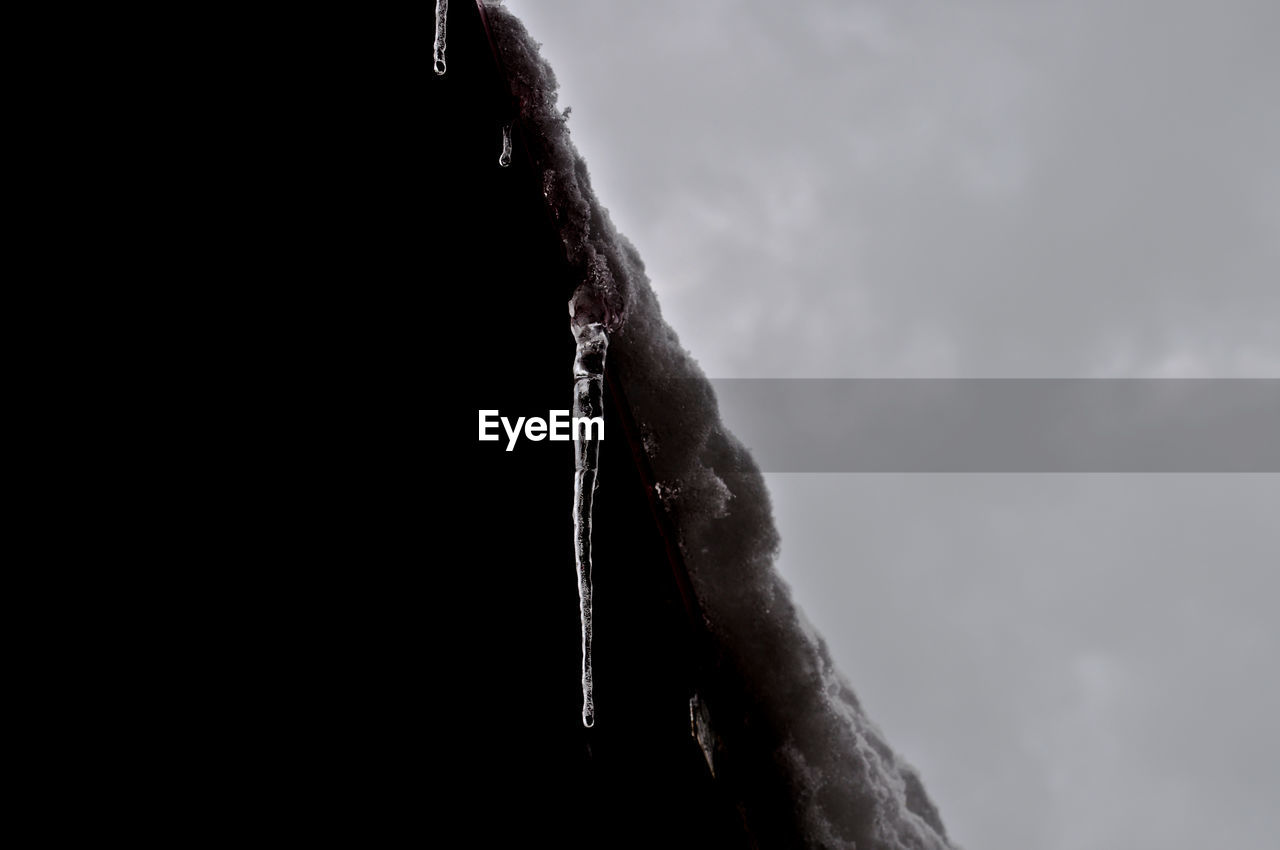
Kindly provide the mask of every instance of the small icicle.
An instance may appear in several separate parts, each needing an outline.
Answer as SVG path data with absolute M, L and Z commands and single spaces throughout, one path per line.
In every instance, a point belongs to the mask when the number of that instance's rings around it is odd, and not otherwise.
M 502 148 L 498 162 L 501 167 L 509 167 L 511 160 L 511 123 L 509 122 L 503 125 Z
M 446 23 L 448 4 L 448 0 L 436 0 L 435 13 L 434 67 L 436 75 L 444 75 L 446 71 L 445 53 L 446 45 Z
M 575 455 L 575 477 L 573 518 L 582 633 L 582 679 L 583 701 L 582 718 L 585 727 L 594 725 L 592 653 L 592 574 L 591 541 L 593 496 L 597 485 L 597 469 L 602 427 L 595 428 L 584 422 L 584 427 L 573 427 Z M 603 417 L 603 376 L 608 340 L 604 324 L 592 323 L 573 327 L 577 345 L 573 370 L 574 394 L 572 415 L 574 419 Z
M 696 693 L 690 700 L 690 712 L 691 734 L 702 751 L 709 770 L 713 778 L 716 776 L 716 759 L 715 754 L 718 747 L 718 740 L 711 726 L 706 705 Z

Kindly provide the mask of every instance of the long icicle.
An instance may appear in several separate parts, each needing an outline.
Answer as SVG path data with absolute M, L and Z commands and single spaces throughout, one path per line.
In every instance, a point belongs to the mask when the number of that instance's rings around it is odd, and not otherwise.
M 437 75 L 444 75 L 446 71 L 445 51 L 446 47 L 446 23 L 448 4 L 448 0 L 436 0 L 435 15 L 434 63 L 434 70 Z
M 593 726 L 595 717 L 593 693 L 592 649 L 592 567 L 591 544 L 593 494 L 596 488 L 600 440 L 603 435 L 603 420 L 597 428 L 586 422 L 579 426 L 577 420 L 603 417 L 603 377 L 608 338 L 603 324 L 590 323 L 573 327 L 577 345 L 574 366 L 573 437 L 575 452 L 575 480 L 573 513 L 576 563 L 580 603 L 582 634 L 582 681 L 583 701 L 582 718 L 585 727 Z

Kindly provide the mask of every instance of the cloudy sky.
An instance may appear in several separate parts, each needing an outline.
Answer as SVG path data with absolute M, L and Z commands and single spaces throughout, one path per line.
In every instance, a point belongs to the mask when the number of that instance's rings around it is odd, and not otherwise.
M 874 2 L 806 0 L 788 2 L 509 0 L 557 72 L 575 143 L 589 164 L 597 195 L 642 254 L 667 318 L 710 377 L 1280 377 L 1280 5 L 1272 0 Z M 1273 670 L 1280 647 L 1277 617 L 1280 475 L 801 475 L 769 475 L 783 541 L 781 569 L 889 741 L 919 767 L 954 839 L 971 850 L 1134 850 L 1138 848 L 1271 848 L 1280 829 L 1280 685 Z

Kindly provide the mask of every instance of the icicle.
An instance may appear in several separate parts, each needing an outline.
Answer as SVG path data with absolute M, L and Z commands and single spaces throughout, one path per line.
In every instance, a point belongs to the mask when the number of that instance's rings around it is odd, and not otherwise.
M 575 481 L 573 515 L 575 542 L 575 556 L 579 591 L 582 634 L 582 676 L 583 704 L 582 715 L 584 726 L 591 727 L 594 723 L 592 651 L 592 576 L 591 541 L 593 496 L 597 483 L 597 470 L 601 431 L 587 427 L 573 429 L 575 456 Z M 573 370 L 574 394 L 572 418 L 603 417 L 603 374 L 608 340 L 604 324 L 590 323 L 573 327 L 577 345 Z
M 505 167 L 509 167 L 511 160 L 511 123 L 509 122 L 503 125 L 502 150 L 498 161 L 500 166 Z
M 709 713 L 705 704 L 696 693 L 690 700 L 690 712 L 691 734 L 700 748 L 712 777 L 716 777 L 716 759 L 715 754 L 719 744 L 718 739 L 711 727 Z
M 448 0 L 436 0 L 435 13 L 434 67 L 436 75 L 444 75 L 446 70 L 445 54 L 446 44 L 446 23 L 448 4 Z

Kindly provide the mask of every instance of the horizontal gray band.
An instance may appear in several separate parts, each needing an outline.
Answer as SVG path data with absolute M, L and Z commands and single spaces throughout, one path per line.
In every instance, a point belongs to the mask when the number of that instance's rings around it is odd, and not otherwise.
M 1135 473 L 1280 472 L 1280 379 L 718 379 L 712 381 L 726 425 L 744 442 L 764 472 L 1131 472 Z

